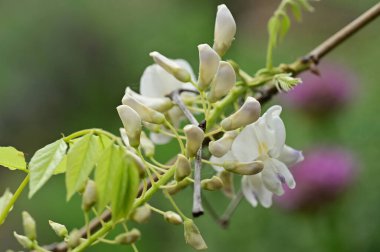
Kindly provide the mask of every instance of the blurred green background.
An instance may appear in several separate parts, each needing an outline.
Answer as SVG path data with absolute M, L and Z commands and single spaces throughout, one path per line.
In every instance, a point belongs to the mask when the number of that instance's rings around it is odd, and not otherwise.
M 147 54 L 156 49 L 169 57 L 187 59 L 197 70 L 198 62 L 197 44 L 212 43 L 216 7 L 222 1 L 166 0 L 53 1 L 49 0 L 25 1 L 0 0 L 0 146 L 12 145 L 25 152 L 28 159 L 41 147 L 65 134 L 85 128 L 98 127 L 117 133 L 121 124 L 115 109 L 119 103 L 127 85 L 137 89 L 140 77 L 145 67 L 153 62 Z M 222 230 L 207 214 L 196 221 L 211 251 L 380 251 L 380 192 L 378 184 L 380 170 L 378 165 L 380 137 L 379 92 L 380 21 L 377 20 L 327 56 L 328 61 L 342 64 L 353 70 L 358 80 L 355 102 L 335 119 L 339 134 L 330 132 L 328 128 L 313 126 L 309 119 L 290 109 L 285 109 L 283 117 L 288 130 L 288 144 L 299 149 L 307 148 L 317 141 L 341 144 L 354 151 L 361 165 L 358 179 L 345 195 L 316 214 L 289 213 L 275 207 L 268 209 L 252 207 L 243 200 L 227 230 Z M 24 193 L 0 229 L 0 252 L 9 248 L 20 249 L 12 234 L 14 230 L 22 234 L 21 211 L 27 209 L 38 222 L 38 234 L 41 245 L 58 240 L 48 226 L 48 219 L 65 224 L 70 228 L 83 226 L 79 196 L 66 204 L 63 176 L 56 176 L 30 201 Z M 304 54 L 378 1 L 374 0 L 331 0 L 315 3 L 316 12 L 304 15 L 303 24 L 294 24 L 286 40 L 275 52 L 275 62 L 290 62 Z M 225 2 L 235 17 L 238 27 L 236 39 L 227 57 L 235 60 L 248 72 L 253 73 L 265 64 L 266 22 L 279 1 L 271 0 L 231 0 Z M 182 227 L 168 225 L 156 214 L 148 224 L 137 226 L 144 234 L 136 246 L 142 251 L 193 251 L 184 243 Z M 8 187 L 14 192 L 23 175 L 3 169 L 0 172 L 0 194 Z M 187 190 L 175 197 L 189 216 L 191 207 L 191 191 Z M 132 251 L 129 247 L 98 245 L 88 251 Z M 211 201 L 220 214 L 228 203 L 218 192 Z M 171 150 L 160 148 L 158 157 L 164 162 L 172 155 Z M 160 194 L 153 199 L 154 206 L 170 207 Z

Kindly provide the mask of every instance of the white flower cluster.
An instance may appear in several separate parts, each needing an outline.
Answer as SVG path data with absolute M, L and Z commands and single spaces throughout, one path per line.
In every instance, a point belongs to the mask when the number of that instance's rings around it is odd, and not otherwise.
M 289 167 L 303 160 L 302 152 L 285 145 L 286 132 L 284 124 L 280 117 L 282 107 L 275 105 L 268 109 L 268 111 L 252 123 L 243 128 L 239 134 L 235 131 L 226 132 L 222 138 L 214 142 L 210 142 L 209 149 L 213 155 L 209 161 L 219 165 L 213 165 L 218 172 L 225 170 L 238 173 L 243 175 L 242 182 L 242 190 L 245 197 L 255 208 L 259 202 L 265 207 L 270 207 L 272 203 L 272 197 L 273 193 L 280 195 L 284 194 L 282 184 L 286 183 L 289 188 L 294 188 L 296 184 L 288 168 Z M 248 98 L 246 102 L 249 102 L 253 98 Z M 241 121 L 236 120 L 235 124 Z
M 233 16 L 225 5 L 219 5 L 216 18 L 213 49 L 207 44 L 199 44 L 199 72 L 197 80 L 189 63 L 182 59 L 170 59 L 157 52 L 149 53 L 155 63 L 145 69 L 140 81 L 140 94 L 127 88 L 121 104 L 117 109 L 124 126 L 122 133 L 126 135 L 125 141 L 127 145 L 136 148 L 141 146 L 147 156 L 151 158 L 154 154 L 154 144 L 165 144 L 174 136 L 178 135 L 177 131 L 184 116 L 183 112 L 168 96 L 171 92 L 181 89 L 186 89 L 194 92 L 181 94 L 181 100 L 190 100 L 189 108 L 197 108 L 190 103 L 198 99 L 206 99 L 207 107 L 211 107 L 230 92 L 236 82 L 235 70 L 229 62 L 223 61 L 222 57 L 230 47 L 236 32 L 236 26 Z M 242 190 L 247 200 L 255 207 L 259 202 L 265 207 L 269 207 L 272 202 L 272 194 L 282 195 L 283 191 L 282 184 L 286 183 L 290 188 L 295 188 L 295 182 L 287 167 L 299 162 L 303 159 L 302 153 L 291 148 L 285 144 L 285 128 L 280 116 L 281 106 L 274 106 L 261 116 L 261 105 L 254 97 L 247 97 L 243 105 L 235 112 L 221 121 L 220 126 L 224 134 L 219 140 L 209 142 L 209 150 L 212 155 L 210 162 L 218 172 L 225 171 L 243 175 L 242 182 Z M 182 146 L 182 153 L 178 155 L 176 165 L 182 169 L 176 173 L 176 181 L 181 180 L 191 174 L 190 161 L 197 153 L 205 137 L 205 132 L 196 125 L 186 125 L 183 130 L 186 140 L 186 147 Z M 150 141 L 142 131 L 142 124 L 150 130 Z M 194 93 L 199 92 L 197 97 Z M 221 181 L 217 180 L 219 186 Z

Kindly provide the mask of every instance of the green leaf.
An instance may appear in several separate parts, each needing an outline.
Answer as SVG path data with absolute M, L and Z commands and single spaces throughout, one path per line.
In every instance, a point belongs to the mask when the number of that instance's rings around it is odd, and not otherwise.
M 13 196 L 13 195 L 9 190 L 8 188 L 7 188 L 3 195 L 0 198 L 0 215 L 2 215 L 6 207 Z M 8 211 L 10 212 L 12 209 L 12 208 Z M 4 217 L 3 221 L 6 219 Z M 2 223 L 2 222 L 0 222 L 0 226 Z M 7 212 L 6 215 L 8 214 Z
M 281 17 L 281 25 L 280 34 L 280 38 L 283 39 L 287 33 L 291 25 L 291 23 L 289 18 L 286 14 L 285 12 L 282 16 L 281 14 L 282 19 Z
M 56 175 L 61 174 L 66 172 L 67 164 L 67 155 L 65 155 L 63 159 L 61 161 L 57 166 L 53 173 L 53 175 Z
M 112 219 L 115 223 L 119 219 L 127 217 L 130 211 L 134 201 L 137 195 L 139 184 L 139 177 L 137 168 L 135 164 L 130 157 L 127 157 L 125 152 L 123 148 L 120 148 L 118 152 L 120 157 L 122 161 L 115 172 L 116 174 L 112 194 L 112 200 L 111 204 L 112 212 Z
M 67 196 L 67 201 L 71 198 L 75 192 L 82 188 L 87 179 L 94 167 L 98 159 L 101 154 L 102 149 L 99 137 L 92 134 L 87 134 L 74 143 L 70 149 L 67 155 L 66 182 Z
M 61 162 L 65 155 L 67 147 L 67 145 L 63 139 L 60 139 L 44 147 L 36 152 L 32 158 L 29 164 L 30 178 L 30 184 L 29 182 L 30 189 L 29 194 L 29 198 L 33 196 L 49 179 L 53 174 L 57 166 Z
M 24 154 L 13 147 L 0 147 L 0 165 L 8 168 L 11 170 L 19 170 L 26 171 L 26 164 L 24 156 Z
M 117 167 L 121 166 L 122 158 L 119 154 L 119 147 L 111 143 L 105 150 L 100 158 L 97 166 L 95 172 L 95 183 L 96 185 L 98 198 L 97 203 L 97 209 L 100 213 L 111 200 L 112 190 L 114 185 L 115 171 Z
M 298 3 L 291 1 L 290 3 L 291 7 L 290 5 L 293 14 L 296 20 L 300 22 L 302 19 L 302 13 L 300 5 Z

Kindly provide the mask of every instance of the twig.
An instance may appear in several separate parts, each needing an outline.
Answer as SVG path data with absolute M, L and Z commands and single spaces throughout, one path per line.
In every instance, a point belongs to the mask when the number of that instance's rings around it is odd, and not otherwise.
M 194 217 L 202 216 L 204 212 L 202 204 L 201 189 L 201 179 L 202 157 L 202 147 L 200 147 L 196 155 L 194 167 L 194 185 L 193 200 L 193 204 L 192 213 Z M 194 125 L 199 126 L 204 132 L 205 128 L 204 125 L 199 124 L 197 120 L 182 101 L 180 95 L 181 91 L 184 92 L 183 88 L 182 90 L 176 90 L 168 95 L 173 101 L 181 110 L 189 121 Z
M 314 49 L 304 58 L 293 63 L 289 65 L 290 69 L 288 70 L 292 71 L 292 67 L 296 65 L 301 65 L 295 74 L 298 74 L 304 71 L 309 70 L 312 64 L 316 64 L 326 55 L 335 48 L 346 40 L 352 35 L 379 16 L 380 12 L 380 2 L 364 13 L 352 22 L 343 28 L 335 34 L 326 40 Z M 271 99 L 278 91 L 274 86 L 269 86 L 269 88 L 262 90 L 260 94 L 257 98 L 260 102 L 260 103 L 264 103 Z M 45 248 L 51 251 L 56 252 L 63 252 L 67 251 L 67 243 L 55 243 L 50 245 L 45 246 Z M 90 222 L 89 227 L 91 234 L 97 230 L 101 227 L 101 221 L 97 218 L 96 218 Z M 105 221 L 110 220 L 112 214 L 108 211 L 105 211 L 100 217 Z M 197 94 L 199 92 L 192 90 L 186 90 L 182 89 L 177 92 L 192 92 Z M 81 231 L 82 237 L 86 237 L 86 230 L 82 228 Z M 142 190 L 140 187 L 140 193 Z
M 186 106 L 181 99 L 180 94 L 182 92 L 189 92 L 193 90 L 189 90 L 179 89 L 180 90 L 176 90 L 170 93 L 168 96 L 175 104 L 177 104 L 180 109 L 184 114 L 187 119 L 194 125 L 198 126 L 198 124 L 199 124 L 197 120 Z

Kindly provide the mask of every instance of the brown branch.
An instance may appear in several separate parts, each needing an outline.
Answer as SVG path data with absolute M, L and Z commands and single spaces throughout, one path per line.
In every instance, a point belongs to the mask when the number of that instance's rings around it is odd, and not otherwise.
M 295 75 L 307 70 L 318 64 L 319 60 L 345 41 L 354 34 L 380 15 L 380 3 L 378 3 L 349 24 L 330 37 L 314 49 L 305 57 L 287 66 L 286 71 L 294 73 Z M 259 93 L 257 97 L 260 103 L 264 103 L 270 100 L 278 91 L 274 85 L 270 85 Z M 63 242 L 61 243 L 56 243 L 45 246 L 47 250 L 55 252 L 63 252 L 67 251 L 67 244 Z M 90 222 L 90 233 L 93 233 L 101 227 L 101 222 L 97 217 Z M 105 211 L 101 217 L 105 222 L 111 218 L 111 214 L 109 211 Z M 81 230 L 82 237 L 86 238 L 86 229 L 84 226 Z M 141 194 L 141 187 L 140 192 Z

